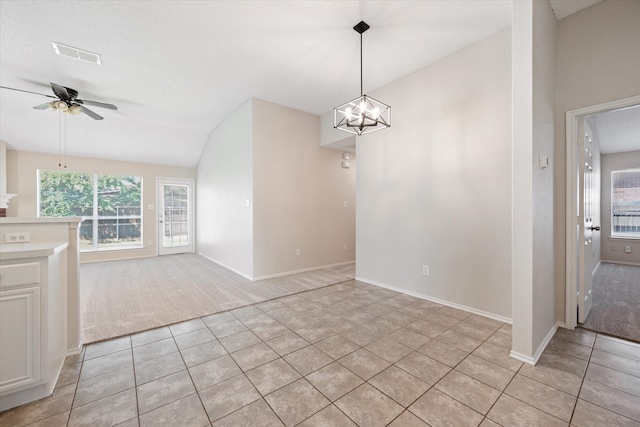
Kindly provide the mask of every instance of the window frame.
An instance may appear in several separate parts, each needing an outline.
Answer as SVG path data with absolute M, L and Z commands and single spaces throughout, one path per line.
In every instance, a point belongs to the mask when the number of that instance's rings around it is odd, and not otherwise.
M 144 197 L 144 177 L 135 175 L 119 175 L 107 173 L 71 171 L 60 171 L 42 168 L 37 170 L 37 216 L 41 218 L 45 218 L 49 216 L 43 216 L 41 208 L 42 190 L 41 186 L 42 182 L 41 171 L 71 174 L 84 174 L 90 176 L 93 182 L 93 196 L 92 215 L 76 215 L 81 218 L 81 222 L 78 231 L 82 228 L 82 223 L 87 220 L 92 221 L 92 229 L 91 248 L 81 248 L 79 244 L 79 252 L 90 252 L 113 251 L 140 249 L 144 248 L 144 217 L 143 213 Z M 102 176 L 113 177 L 117 178 L 128 177 L 139 179 L 140 191 L 140 196 L 139 215 L 129 215 L 125 216 L 113 215 L 99 215 L 99 205 L 98 201 L 99 179 Z M 106 247 L 99 247 L 99 222 L 110 219 L 139 219 L 140 223 L 140 236 L 138 245 L 126 245 Z
M 614 207 L 616 203 L 615 192 L 616 175 L 626 173 L 636 173 L 640 181 L 640 167 L 636 168 L 619 169 L 611 171 L 611 176 L 610 189 L 611 193 L 610 204 L 610 239 L 640 240 L 640 225 L 638 225 L 638 231 L 634 232 L 619 232 L 615 231 L 614 218 Z M 638 216 L 640 219 L 640 196 L 635 204 L 638 206 Z M 640 188 L 640 184 L 639 186 L 636 188 Z

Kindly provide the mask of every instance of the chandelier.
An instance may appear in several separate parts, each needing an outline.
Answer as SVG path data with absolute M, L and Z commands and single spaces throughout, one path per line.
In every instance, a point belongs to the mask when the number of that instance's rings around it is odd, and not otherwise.
M 362 135 L 390 127 L 390 107 L 387 105 L 363 93 L 363 73 L 362 34 L 371 27 L 363 21 L 362 21 L 352 28 L 360 34 L 360 82 L 361 96 L 353 100 L 334 108 L 334 128 L 358 135 Z

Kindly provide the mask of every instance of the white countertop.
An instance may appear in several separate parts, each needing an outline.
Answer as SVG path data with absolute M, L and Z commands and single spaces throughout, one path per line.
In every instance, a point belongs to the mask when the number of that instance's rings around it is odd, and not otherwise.
M 64 250 L 69 246 L 69 242 L 58 241 L 56 242 L 45 242 L 23 243 L 0 244 L 0 261 L 9 260 L 42 257 L 54 255 Z
M 4 217 L 0 219 L 0 224 L 13 224 L 22 223 L 27 224 L 50 223 L 79 223 L 82 218 L 80 217 Z

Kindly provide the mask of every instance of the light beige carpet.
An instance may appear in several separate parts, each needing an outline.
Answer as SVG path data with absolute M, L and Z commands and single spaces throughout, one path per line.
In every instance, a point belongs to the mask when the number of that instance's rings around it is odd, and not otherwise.
M 623 339 L 640 343 L 640 266 L 625 265 L 608 263 L 603 262 L 597 270 L 593 278 L 593 306 L 582 328 Z
M 253 282 L 205 258 L 195 254 L 174 255 L 141 259 L 82 264 L 80 270 L 82 339 L 85 344 L 142 331 L 255 303 L 354 279 L 356 265 L 350 264 Z

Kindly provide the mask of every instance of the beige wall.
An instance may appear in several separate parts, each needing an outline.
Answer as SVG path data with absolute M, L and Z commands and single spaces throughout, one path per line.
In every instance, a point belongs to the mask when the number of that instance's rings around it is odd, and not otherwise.
M 156 177 L 162 177 L 195 179 L 196 172 L 194 168 L 175 167 L 141 163 L 136 163 L 99 159 L 72 157 L 67 157 L 67 171 L 141 176 L 143 180 L 143 199 L 142 204 L 143 238 L 144 248 L 136 249 L 84 252 L 80 256 L 81 262 L 91 262 L 152 256 L 157 255 L 157 206 Z M 7 216 L 30 217 L 37 217 L 37 169 L 57 170 L 58 166 L 58 156 L 54 155 L 21 151 L 7 150 L 7 191 L 18 195 L 10 201 Z M 149 209 L 149 205 L 153 205 L 153 209 Z
M 253 121 L 253 100 L 244 104 L 211 133 L 207 141 L 198 165 L 197 192 L 198 196 L 197 218 L 197 252 L 234 271 L 248 278 L 253 277 L 253 153 L 252 149 L 253 139 L 252 125 Z
M 356 162 L 353 154 L 349 170 L 341 168 L 341 152 L 320 147 L 320 120 L 318 116 L 259 100 L 253 100 L 253 115 L 254 247 L 254 274 L 256 278 L 287 272 L 351 261 L 355 260 L 355 190 Z M 298 248 L 301 255 L 295 255 Z
M 358 138 L 357 147 L 358 162 L 356 224 L 357 277 L 365 281 L 444 301 L 505 319 L 511 317 L 511 45 L 510 29 L 506 29 L 369 94 L 393 107 L 392 128 Z M 423 275 L 423 265 L 430 266 L 430 276 Z
M 554 279 L 555 275 L 554 230 L 553 218 L 554 212 L 554 137 L 556 69 L 555 53 L 556 33 L 556 18 L 548 1 L 533 1 L 533 168 L 533 262 L 532 267 L 533 322 L 532 345 L 535 356 L 555 327 L 556 296 Z M 539 161 L 541 155 L 549 156 L 550 167 L 542 168 Z
M 198 252 L 248 278 L 255 279 L 334 264 L 353 261 L 355 256 L 355 159 L 351 160 L 351 169 L 341 169 L 341 152 L 320 148 L 319 116 L 306 113 L 253 98 L 244 104 L 210 135 L 198 167 Z
M 636 239 L 611 239 L 611 172 L 613 171 L 640 167 L 640 151 L 624 152 L 626 153 L 605 154 L 601 156 L 601 168 L 602 172 L 601 177 L 602 188 L 601 211 L 601 230 L 602 240 L 601 247 L 602 259 L 604 262 L 609 261 L 640 264 L 640 241 Z M 629 253 L 624 253 L 624 246 L 631 246 L 633 252 Z M 617 250 L 612 250 L 613 243 L 617 246 Z
M 556 317 L 564 322 L 565 316 L 565 158 L 565 115 L 567 111 L 640 94 L 640 80 L 638 72 L 640 68 L 640 50 L 637 45 L 640 38 L 640 1 L 632 0 L 605 0 L 559 21 L 557 28 L 556 58 L 557 62 L 556 105 L 555 191 L 554 202 L 555 251 L 557 260 L 556 276 L 557 290 Z

